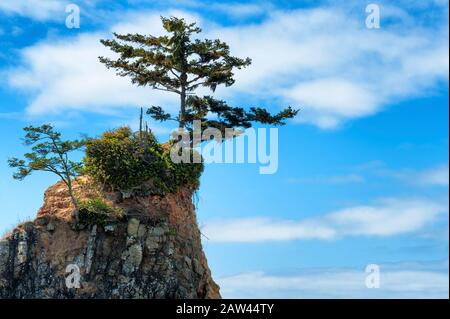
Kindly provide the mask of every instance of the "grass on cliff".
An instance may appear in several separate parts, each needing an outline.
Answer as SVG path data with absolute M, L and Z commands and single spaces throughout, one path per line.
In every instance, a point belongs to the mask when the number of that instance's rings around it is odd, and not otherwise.
M 79 224 L 84 225 L 91 225 L 96 224 L 101 226 L 105 226 L 113 217 L 115 219 L 123 217 L 123 210 L 112 206 L 102 199 L 100 198 L 94 198 L 92 199 L 85 199 L 79 203 L 78 220 Z

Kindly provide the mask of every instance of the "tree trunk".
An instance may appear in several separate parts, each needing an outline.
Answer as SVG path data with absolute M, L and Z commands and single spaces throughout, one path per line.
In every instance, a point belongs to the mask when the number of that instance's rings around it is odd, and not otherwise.
M 141 107 L 140 113 L 140 117 L 139 132 L 139 137 L 142 142 L 142 130 L 143 114 L 143 108 Z
M 75 197 L 73 193 L 73 190 L 71 180 L 69 175 L 67 183 L 66 184 L 68 188 L 69 194 L 75 209 L 74 210 L 73 216 L 75 219 L 77 223 L 78 221 L 78 205 Z
M 185 116 L 186 100 L 186 96 L 185 89 L 183 88 L 181 89 L 180 100 L 180 105 L 179 124 L 179 128 L 184 128 L 185 120 Z
M 180 105 L 179 124 L 179 128 L 181 129 L 185 127 L 186 102 L 186 89 L 188 77 L 186 73 L 186 68 L 187 64 L 186 57 L 184 51 L 183 49 L 182 73 L 180 75 L 180 82 L 181 86 L 180 91 Z

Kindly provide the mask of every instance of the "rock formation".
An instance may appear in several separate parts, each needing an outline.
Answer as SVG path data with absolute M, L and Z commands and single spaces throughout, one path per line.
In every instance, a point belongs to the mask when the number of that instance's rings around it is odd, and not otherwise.
M 195 209 L 192 203 L 192 189 L 185 187 L 181 188 L 177 193 L 160 196 L 134 196 L 117 192 L 106 192 L 102 195 L 124 212 L 123 217 L 102 225 L 92 224 L 80 229 L 72 218 L 73 208 L 66 187 L 60 182 L 47 189 L 43 205 L 34 220 L 19 225 L 0 241 L 0 298 L 220 298 L 219 288 L 213 280 L 201 244 L 201 235 L 196 222 Z M 75 184 L 78 193 L 82 193 L 82 182 Z

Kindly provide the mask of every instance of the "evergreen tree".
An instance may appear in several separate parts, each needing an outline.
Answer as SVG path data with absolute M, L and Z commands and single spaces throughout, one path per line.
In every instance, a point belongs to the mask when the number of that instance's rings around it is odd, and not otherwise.
M 24 144 L 27 146 L 32 146 L 32 151 L 28 153 L 24 154 L 25 159 L 11 158 L 8 161 L 9 166 L 18 170 L 13 174 L 14 179 L 22 180 L 34 171 L 41 171 L 50 172 L 57 175 L 64 183 L 67 187 L 74 207 L 78 209 L 77 202 L 73 192 L 73 188 L 71 179 L 79 175 L 82 168 L 82 163 L 69 160 L 68 153 L 81 149 L 85 144 L 85 142 L 76 140 L 72 141 L 65 141 L 61 140 L 61 133 L 55 131 L 51 125 L 46 124 L 38 127 L 29 126 L 24 128 L 25 133 Z
M 101 40 L 102 44 L 119 54 L 117 61 L 104 57 L 99 57 L 100 61 L 110 68 L 117 70 L 117 74 L 121 76 L 129 76 L 133 84 L 141 86 L 149 86 L 155 89 L 177 94 L 180 98 L 180 105 L 179 114 L 175 117 L 168 113 L 160 106 L 152 106 L 146 112 L 157 121 L 175 120 L 181 129 L 192 130 L 192 124 L 194 120 L 202 120 L 202 128 L 213 127 L 221 130 L 223 137 L 225 128 L 248 128 L 255 122 L 276 125 L 283 125 L 285 119 L 293 118 L 299 111 L 289 107 L 274 115 L 270 114 L 265 108 L 252 107 L 248 111 L 241 107 L 231 107 L 224 101 L 215 99 L 211 96 L 195 96 L 195 90 L 200 87 L 205 87 L 214 92 L 218 85 L 230 86 L 235 83 L 233 70 L 244 68 L 251 64 L 251 60 L 247 58 L 243 59 L 230 55 L 230 49 L 227 44 L 219 40 L 200 39 L 194 38 L 202 30 L 193 23 L 187 23 L 184 19 L 173 17 L 167 18 L 161 17 L 162 23 L 168 35 L 158 36 L 135 34 L 122 35 L 114 33 L 115 39 L 109 40 Z

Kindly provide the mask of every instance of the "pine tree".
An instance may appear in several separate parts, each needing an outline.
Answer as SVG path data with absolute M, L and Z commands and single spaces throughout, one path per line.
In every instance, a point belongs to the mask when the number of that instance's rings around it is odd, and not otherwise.
M 25 154 L 25 159 L 11 158 L 8 161 L 9 166 L 18 170 L 13 175 L 14 179 L 22 180 L 28 176 L 34 171 L 41 171 L 50 172 L 57 175 L 66 185 L 74 207 L 78 209 L 77 201 L 73 191 L 72 179 L 79 175 L 82 169 L 82 163 L 70 160 L 67 154 L 80 149 L 86 144 L 84 140 L 61 140 L 61 133 L 55 131 L 53 127 L 47 123 L 38 127 L 29 126 L 24 128 L 25 133 L 24 144 L 31 147 L 32 151 Z
M 170 92 L 179 95 L 180 101 L 179 114 L 175 117 L 168 113 L 160 106 L 151 106 L 146 112 L 157 121 L 173 120 L 177 122 L 180 129 L 192 130 L 194 120 L 202 120 L 202 128 L 213 127 L 221 130 L 223 137 L 225 128 L 250 128 L 253 122 L 276 125 L 283 125 L 285 120 L 293 117 L 299 112 L 289 107 L 272 116 L 265 108 L 253 107 L 247 111 L 241 107 L 231 107 L 225 101 L 217 100 L 211 96 L 195 96 L 195 90 L 200 87 L 205 87 L 214 92 L 219 85 L 231 86 L 235 83 L 233 70 L 244 68 L 251 64 L 250 58 L 241 59 L 230 55 L 230 49 L 227 44 L 219 40 L 200 39 L 194 38 L 202 30 L 193 23 L 187 23 L 184 19 L 173 17 L 167 18 L 161 17 L 162 23 L 168 35 L 158 36 L 135 34 L 122 35 L 114 33 L 115 39 L 107 40 L 101 40 L 101 43 L 120 55 L 118 59 L 114 60 L 104 57 L 99 57 L 100 61 L 110 68 L 117 70 L 117 74 L 121 76 L 129 76 L 133 84 L 141 86 L 149 86 L 155 89 Z M 211 119 L 211 114 L 216 117 Z

